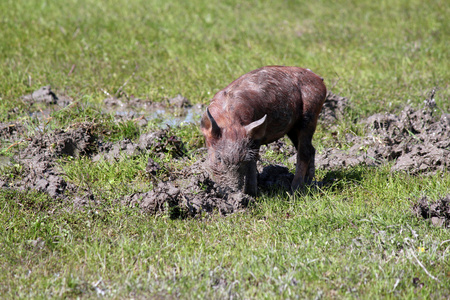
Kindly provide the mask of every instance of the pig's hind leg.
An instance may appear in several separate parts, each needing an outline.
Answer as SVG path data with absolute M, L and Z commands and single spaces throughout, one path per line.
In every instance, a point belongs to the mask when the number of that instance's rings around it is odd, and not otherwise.
M 288 133 L 288 137 L 290 138 L 297 150 L 297 157 L 296 170 L 294 178 L 291 187 L 293 191 L 297 190 L 299 188 L 303 188 L 305 184 L 310 184 L 315 176 L 315 149 L 312 144 L 312 139 L 315 129 L 315 122 L 313 124 L 309 123 L 307 127 L 299 126 L 294 128 Z

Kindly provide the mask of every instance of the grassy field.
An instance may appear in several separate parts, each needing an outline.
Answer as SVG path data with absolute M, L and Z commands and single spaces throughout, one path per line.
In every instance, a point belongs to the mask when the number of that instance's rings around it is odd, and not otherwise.
M 334 184 L 291 197 L 282 193 L 262 194 L 248 210 L 226 216 L 215 214 L 175 220 L 163 214 L 154 216 L 118 204 L 115 200 L 136 191 L 145 190 L 151 184 L 143 172 L 151 153 L 113 163 L 93 163 L 87 158 L 63 158 L 60 163 L 69 181 L 89 189 L 105 201 L 99 205 L 76 211 L 70 203 L 55 200 L 40 192 L 0 189 L 0 298 L 20 298 L 162 298 L 242 298 L 246 299 L 301 298 L 402 298 L 445 299 L 450 297 L 450 232 L 413 216 L 410 209 L 413 201 L 423 196 L 436 199 L 450 193 L 450 172 L 421 176 L 390 172 L 389 164 L 376 168 L 361 166 L 333 171 L 318 170 L 318 180 L 331 176 L 336 178 Z M 44 127 L 50 130 L 85 121 L 95 122 L 97 133 L 107 140 L 135 139 L 156 124 L 141 128 L 132 122 L 116 123 L 112 115 L 103 111 L 102 102 L 109 94 L 124 97 L 134 96 L 157 101 L 181 94 L 194 103 L 207 103 L 214 93 L 242 74 L 261 66 L 275 64 L 307 67 L 324 77 L 329 89 L 352 100 L 351 110 L 337 125 L 339 140 L 349 131 L 359 132 L 357 120 L 378 112 L 398 112 L 407 104 L 418 108 L 435 86 L 439 111 L 450 112 L 449 24 L 450 7 L 446 1 L 234 1 L 91 0 L 45 1 L 1 0 L 0 7 L 0 122 L 19 121 L 27 124 L 31 135 L 41 121 L 29 113 L 40 110 L 23 102 L 20 97 L 48 84 L 55 90 L 72 98 L 77 104 L 51 114 Z M 186 144 L 193 161 L 198 159 L 194 150 L 204 146 L 200 131 L 192 124 L 172 129 Z M 317 150 L 337 146 L 329 128 L 319 125 L 315 142 Z M 0 167 L 0 176 L 22 176 L 20 165 L 9 168 Z M 14 149 L 1 138 L 1 156 L 10 157 Z M 182 169 L 182 164 L 168 155 L 165 163 L 173 169 Z M 266 158 L 287 164 L 287 158 L 265 153 Z

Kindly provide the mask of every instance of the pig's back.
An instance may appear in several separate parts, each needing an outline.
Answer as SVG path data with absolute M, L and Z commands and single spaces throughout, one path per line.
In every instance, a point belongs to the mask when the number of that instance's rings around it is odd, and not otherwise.
M 210 110 L 218 115 L 227 116 L 229 125 L 237 122 L 243 125 L 247 125 L 267 115 L 267 126 L 270 130 L 266 143 L 277 139 L 284 135 L 301 119 L 304 114 L 314 114 L 317 108 L 321 109 L 326 93 L 326 89 L 321 78 L 309 70 L 297 67 L 267 66 L 250 72 L 241 76 L 215 95 L 210 106 Z

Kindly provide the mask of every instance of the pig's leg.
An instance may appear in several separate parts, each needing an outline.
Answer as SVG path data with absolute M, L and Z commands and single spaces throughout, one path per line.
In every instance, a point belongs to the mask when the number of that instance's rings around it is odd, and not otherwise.
M 305 183 L 310 183 L 314 177 L 315 170 L 314 165 L 315 149 L 312 144 L 312 139 L 314 131 L 310 128 L 304 129 L 294 129 L 287 134 L 294 144 L 297 150 L 297 159 L 296 170 L 294 178 L 291 187 L 293 191 L 303 187 Z
M 306 182 L 309 186 L 311 184 L 315 177 L 315 149 L 311 144 L 313 151 L 312 156 L 311 156 L 308 168 L 307 175 L 305 179 L 305 184 Z
M 246 174 L 244 192 L 252 196 L 256 196 L 257 192 L 257 168 L 256 161 L 253 161 L 249 162 L 248 167 Z

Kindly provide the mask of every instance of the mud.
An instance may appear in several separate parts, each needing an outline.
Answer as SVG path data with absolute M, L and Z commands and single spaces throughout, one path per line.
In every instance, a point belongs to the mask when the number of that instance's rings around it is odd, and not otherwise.
M 326 99 L 319 117 L 322 123 L 329 125 L 336 123 L 340 119 L 342 119 L 346 110 L 349 106 L 349 99 L 338 95 L 333 94 L 332 92 L 328 91 Z
M 328 169 L 344 167 L 351 167 L 360 164 L 372 165 L 376 166 L 389 161 L 393 161 L 392 172 L 403 171 L 413 174 L 431 174 L 436 172 L 449 170 L 450 166 L 450 114 L 444 113 L 439 117 L 435 109 L 436 105 L 434 101 L 427 101 L 422 109 L 414 109 L 408 106 L 398 115 L 383 113 L 373 115 L 362 121 L 365 126 L 366 136 L 362 137 L 347 134 L 346 143 L 353 145 L 347 150 L 343 150 L 331 148 L 316 156 L 317 167 Z
M 163 129 L 143 134 L 136 143 L 128 139 L 113 143 L 104 143 L 93 134 L 94 123 L 79 123 L 65 130 L 57 130 L 47 133 L 38 133 L 29 140 L 27 146 L 19 151 L 14 157 L 15 162 L 20 163 L 22 177 L 18 176 L 14 179 L 4 177 L 0 179 L 0 187 L 5 188 L 12 188 L 20 190 L 34 190 L 46 193 L 52 198 L 73 202 L 74 207 L 82 210 L 84 206 L 99 204 L 102 199 L 97 199 L 89 192 L 82 189 L 67 181 L 58 164 L 57 160 L 68 156 L 73 157 L 89 157 L 94 161 L 105 159 L 112 161 L 120 159 L 124 156 L 130 157 L 140 155 L 150 151 L 163 157 L 170 154 L 175 159 L 186 159 L 186 150 L 183 143 L 179 137 L 173 135 L 170 128 Z M 174 217 L 194 216 L 199 213 L 217 211 L 224 215 L 246 208 L 254 199 L 241 193 L 235 193 L 219 187 L 210 179 L 208 173 L 201 167 L 205 160 L 200 160 L 196 163 L 179 171 L 175 174 L 170 174 L 168 181 L 161 181 L 160 171 L 168 168 L 157 163 L 150 157 L 146 169 L 155 187 L 144 193 L 133 194 L 118 200 L 123 205 L 139 206 L 142 211 L 154 214 L 159 213 L 167 213 Z
M 430 220 L 433 225 L 439 227 L 450 228 L 450 194 L 449 194 L 435 201 L 430 200 L 426 197 L 423 197 L 417 200 L 412 206 L 412 210 L 413 214 L 420 218 Z
M 67 128 L 50 131 L 41 130 L 31 136 L 26 125 L 17 121 L 0 124 L 0 139 L 14 155 L 0 156 L 0 188 L 24 190 L 34 190 L 46 193 L 52 198 L 70 202 L 77 208 L 82 209 L 87 206 L 101 204 L 104 199 L 68 181 L 61 168 L 61 157 L 87 157 L 93 161 L 106 160 L 113 163 L 124 158 L 131 158 L 149 153 L 163 161 L 167 155 L 187 166 L 179 170 L 173 170 L 149 157 L 145 171 L 149 179 L 148 191 L 128 195 L 115 201 L 121 205 L 137 207 L 144 212 L 155 214 L 163 213 L 175 217 L 196 216 L 204 212 L 209 213 L 215 211 L 226 214 L 244 209 L 256 201 L 253 197 L 216 185 L 203 167 L 206 155 L 204 148 L 189 154 L 182 139 L 176 135 L 170 126 L 142 134 L 136 141 L 126 139 L 116 142 L 108 142 L 94 134 L 96 124 L 87 122 L 74 124 Z M 365 127 L 366 135 L 361 137 L 349 134 L 345 138 L 350 147 L 346 150 L 328 148 L 316 155 L 316 167 L 328 170 L 355 166 L 361 164 L 377 166 L 392 161 L 392 172 L 404 171 L 414 174 L 426 174 L 448 170 L 450 165 L 450 114 L 437 114 L 437 105 L 431 97 L 421 109 L 406 108 L 398 114 L 375 114 L 361 121 Z M 117 115 L 118 122 L 132 117 L 145 123 L 152 117 L 147 113 L 139 113 L 139 109 L 154 111 L 159 109 L 186 116 L 188 112 L 201 114 L 202 107 L 194 108 L 187 99 L 180 96 L 157 103 L 135 98 L 125 100 L 113 98 L 105 99 L 105 109 L 129 112 Z M 262 193 L 284 193 L 289 191 L 293 175 L 288 168 L 263 158 L 258 164 L 258 190 Z M 449 226 L 449 195 L 434 203 L 423 197 L 413 208 L 414 213 L 442 226 Z M 323 123 L 334 126 L 343 118 L 350 104 L 348 99 L 329 93 L 321 117 Z M 59 97 L 48 86 L 24 97 L 23 101 L 43 104 L 48 106 L 57 105 Z M 289 157 L 294 163 L 296 150 L 287 139 L 262 147 L 260 152 L 270 151 L 274 154 Z
M 239 192 L 232 192 L 216 185 L 210 178 L 206 171 L 202 166 L 204 159 L 182 170 L 177 179 L 171 181 L 159 182 L 154 189 L 144 193 L 138 193 L 127 196 L 121 202 L 122 205 L 133 206 L 137 206 L 145 212 L 154 214 L 162 212 L 168 212 L 172 217 L 187 216 L 194 216 L 200 213 L 217 211 L 222 214 L 227 214 L 241 210 L 247 207 L 249 204 L 254 202 L 254 198 Z M 150 162 L 146 169 L 151 171 L 154 167 L 154 162 Z
M 147 133 L 141 135 L 137 143 L 132 142 L 130 139 L 125 139 L 121 141 L 113 143 L 112 142 L 98 143 L 98 153 L 91 158 L 94 162 L 103 159 L 110 161 L 122 159 L 120 158 L 124 156 L 129 158 L 137 156 L 149 151 L 159 154 L 163 156 L 169 154 L 176 158 L 184 156 L 187 152 L 183 143 L 180 138 L 172 134 L 169 126 L 167 128 Z
M 0 144 L 4 141 L 11 141 L 16 140 L 23 136 L 27 134 L 27 128 L 23 125 L 18 122 L 9 122 L 7 123 L 0 123 Z
M 52 90 L 50 85 L 44 86 L 30 94 L 22 96 L 21 99 L 25 102 L 31 104 L 39 103 L 43 103 L 48 105 L 55 104 L 61 107 L 65 107 L 71 103 L 71 99 L 61 94 L 58 97 Z
M 275 190 L 276 192 L 281 190 L 287 192 L 291 191 L 291 184 L 295 174 L 289 172 L 289 170 L 286 166 L 280 165 L 269 165 L 261 169 L 257 168 L 262 171 L 260 171 L 258 177 L 258 187 L 260 191 L 266 191 L 266 192 Z
M 26 175 L 19 180 L 15 180 L 8 185 L 20 190 L 30 189 L 46 193 L 53 198 L 66 198 L 65 193 L 66 189 L 75 190 L 76 187 L 67 183 L 56 161 L 56 159 L 66 156 L 78 157 L 84 155 L 91 155 L 95 150 L 96 146 L 95 144 L 96 138 L 92 133 L 92 123 L 81 123 L 74 125 L 66 131 L 58 130 L 48 133 L 39 133 L 30 139 L 27 147 L 21 150 L 15 155 L 14 160 L 20 164 L 23 168 L 22 173 Z
M 106 112 L 111 112 L 115 114 L 116 120 L 120 121 L 137 120 L 141 126 L 145 126 L 150 121 L 158 121 L 162 124 L 172 126 L 176 126 L 182 123 L 192 123 L 199 120 L 203 107 L 202 105 L 192 105 L 189 100 L 181 95 L 177 95 L 176 97 L 164 99 L 156 102 L 133 97 L 127 98 L 120 98 L 112 97 L 106 98 L 103 102 Z

